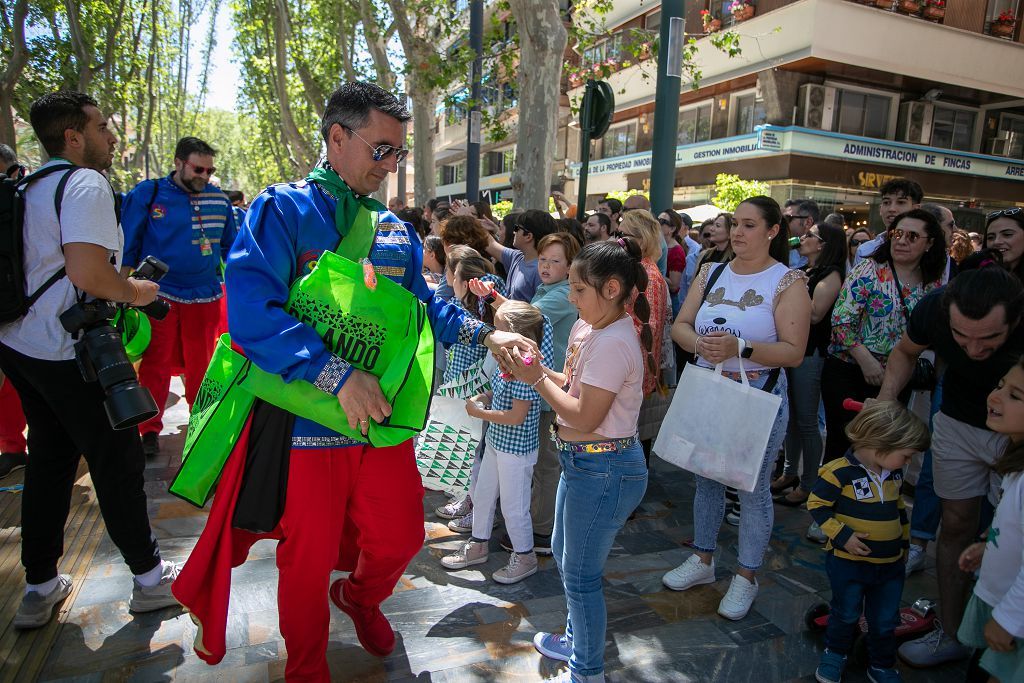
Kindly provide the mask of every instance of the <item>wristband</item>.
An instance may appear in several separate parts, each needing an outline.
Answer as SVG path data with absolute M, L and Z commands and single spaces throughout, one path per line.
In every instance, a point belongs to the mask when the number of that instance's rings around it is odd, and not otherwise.
M 130 277 L 126 280 L 133 290 L 134 291 L 134 295 L 130 301 L 124 302 L 128 305 L 132 305 L 139 299 L 140 295 L 140 291 Z
M 542 374 L 540 378 L 533 383 L 531 384 L 531 388 L 535 388 L 536 389 L 538 385 L 542 383 L 546 378 L 546 374 Z
M 737 337 L 738 347 L 737 357 L 745 357 L 743 354 L 747 346 L 746 341 L 742 338 Z

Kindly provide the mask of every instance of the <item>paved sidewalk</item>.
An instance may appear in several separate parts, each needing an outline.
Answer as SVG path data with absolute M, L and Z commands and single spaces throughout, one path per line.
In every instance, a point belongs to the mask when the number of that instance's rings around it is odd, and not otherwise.
M 811 681 L 821 646 L 818 634 L 809 633 L 803 623 L 805 609 L 829 597 L 821 549 L 802 538 L 809 520 L 806 511 L 778 508 L 771 548 L 760 576 L 761 592 L 752 612 L 742 621 L 730 622 L 715 615 L 736 558 L 736 530 L 723 523 L 717 582 L 679 594 L 662 588 L 660 575 L 686 558 L 691 535 L 692 477 L 658 460 L 637 518 L 619 535 L 605 574 L 609 616 L 608 679 L 613 682 L 668 682 L 705 681 L 740 682 Z M 462 539 L 425 511 L 427 542 L 383 608 L 398 633 L 396 652 L 381 661 L 360 649 L 348 617 L 334 609 L 328 658 L 336 681 L 406 681 L 469 682 L 540 681 L 561 669 L 535 652 L 530 641 L 537 630 L 559 630 L 565 619 L 565 601 L 552 559 L 542 557 L 540 573 L 519 584 L 505 587 L 488 579 L 508 558 L 494 541 L 489 563 L 465 571 L 445 572 L 437 559 Z M 87 566 L 73 571 L 79 590 L 66 604 L 49 640 L 21 634 L 6 651 L 37 662 L 38 680 L 70 682 L 155 681 L 282 681 L 286 654 L 277 623 L 276 571 L 273 541 L 258 542 L 246 564 L 235 570 L 225 658 L 216 668 L 206 665 L 191 650 L 196 628 L 180 609 L 135 616 L 126 611 L 132 578 L 105 534 Z M 204 524 L 205 512 L 169 495 L 166 490 L 180 460 L 185 413 L 180 403 L 168 411 L 160 458 L 149 463 L 146 486 L 154 528 L 166 560 L 185 560 Z M 965 666 L 961 664 L 928 671 L 903 670 L 906 681 L 963 681 Z M 937 597 L 933 561 L 927 570 L 909 579 L 904 597 Z M 445 499 L 438 493 L 429 493 L 423 508 L 430 510 Z M 851 671 L 845 681 L 867 681 L 863 672 Z M 11 677 L 10 660 L 0 670 L 0 679 Z M 33 680 L 26 668 L 16 680 Z M 24 580 L 16 570 L 7 582 Z

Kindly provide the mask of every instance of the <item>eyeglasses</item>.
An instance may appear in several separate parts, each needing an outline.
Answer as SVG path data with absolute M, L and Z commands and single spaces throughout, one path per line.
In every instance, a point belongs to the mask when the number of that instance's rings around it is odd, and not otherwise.
M 194 164 L 187 160 L 184 160 L 184 164 L 192 168 L 193 171 L 198 175 L 209 175 L 211 176 L 215 174 L 216 168 L 212 166 L 210 167 L 198 166 Z
M 787 216 L 784 218 L 788 221 L 786 222 L 791 222 L 796 219 L 805 219 L 811 217 L 808 215 L 790 215 L 792 216 Z
M 851 246 L 859 246 L 869 241 L 870 240 L 862 239 L 850 239 L 850 242 L 849 240 Z
M 909 244 L 915 244 L 919 239 L 925 238 L 926 236 L 916 232 L 896 228 L 889 231 L 891 241 L 897 241 L 901 240 L 905 237 Z
M 1011 208 L 994 211 L 987 214 L 987 221 L 991 221 L 1002 216 L 1008 217 L 1016 215 L 1024 211 L 1021 207 L 1013 207 Z
M 659 218 L 658 221 L 661 225 L 670 226 L 672 225 L 672 223 L 669 219 Z
M 397 147 L 387 144 L 382 144 L 376 147 L 369 143 L 351 128 L 345 127 L 345 128 L 372 149 L 372 158 L 376 163 L 394 154 L 397 163 L 401 163 L 408 155 L 411 150 L 401 147 Z
M 525 234 L 532 234 L 529 229 L 521 224 L 516 224 L 513 228 L 513 232 L 521 232 Z
M 813 237 L 823 243 L 825 242 L 823 238 L 817 233 L 808 232 L 800 236 L 801 241 L 802 240 Z

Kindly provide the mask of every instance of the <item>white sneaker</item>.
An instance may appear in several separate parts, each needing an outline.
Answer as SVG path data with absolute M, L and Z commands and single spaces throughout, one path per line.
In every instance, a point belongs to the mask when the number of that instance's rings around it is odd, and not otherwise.
M 486 563 L 488 556 L 488 543 L 484 542 L 475 542 L 471 540 L 466 542 L 456 551 L 442 558 L 441 563 L 444 568 L 452 570 L 465 568 L 469 566 Z
M 714 561 L 709 565 L 704 564 L 697 554 L 693 554 L 678 567 L 665 574 L 662 579 L 663 584 L 670 589 L 678 591 L 683 591 L 697 585 L 714 583 L 715 579 Z
M 726 594 L 720 603 L 718 610 L 718 614 L 730 620 L 739 620 L 745 617 L 749 611 L 758 593 L 758 585 L 756 581 L 752 582 L 739 575 L 735 575 Z
M 494 572 L 492 576 L 493 580 L 499 583 L 506 584 L 513 584 L 537 573 L 538 567 L 538 562 L 536 554 L 532 551 L 524 554 L 514 552 L 510 553 L 510 557 L 507 566 Z
M 435 509 L 435 513 L 438 517 L 451 520 L 463 517 L 473 510 L 473 505 L 472 500 L 468 494 L 464 494 L 461 496 L 454 498 L 446 504 Z
M 816 522 L 812 522 L 805 535 L 807 539 L 819 544 L 825 544 L 828 540 L 827 536 Z
M 473 526 L 473 513 L 471 509 L 469 513 L 461 517 L 453 519 L 447 525 L 450 530 L 459 533 L 471 533 Z
M 909 550 L 905 568 L 906 577 L 915 572 L 923 570 L 926 556 L 926 548 L 914 543 L 910 543 Z

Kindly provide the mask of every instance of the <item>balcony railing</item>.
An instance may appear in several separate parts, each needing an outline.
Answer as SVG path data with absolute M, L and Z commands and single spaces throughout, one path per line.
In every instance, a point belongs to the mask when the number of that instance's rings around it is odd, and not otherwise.
M 875 7 L 881 10 L 907 15 L 938 23 L 944 23 L 946 12 L 946 0 L 849 0 L 856 3 Z M 997 14 L 991 8 L 987 15 L 992 19 L 986 19 L 983 32 L 988 35 L 1013 41 L 1016 37 L 1018 26 L 1021 22 L 1019 2 L 1018 6 L 1012 7 Z

